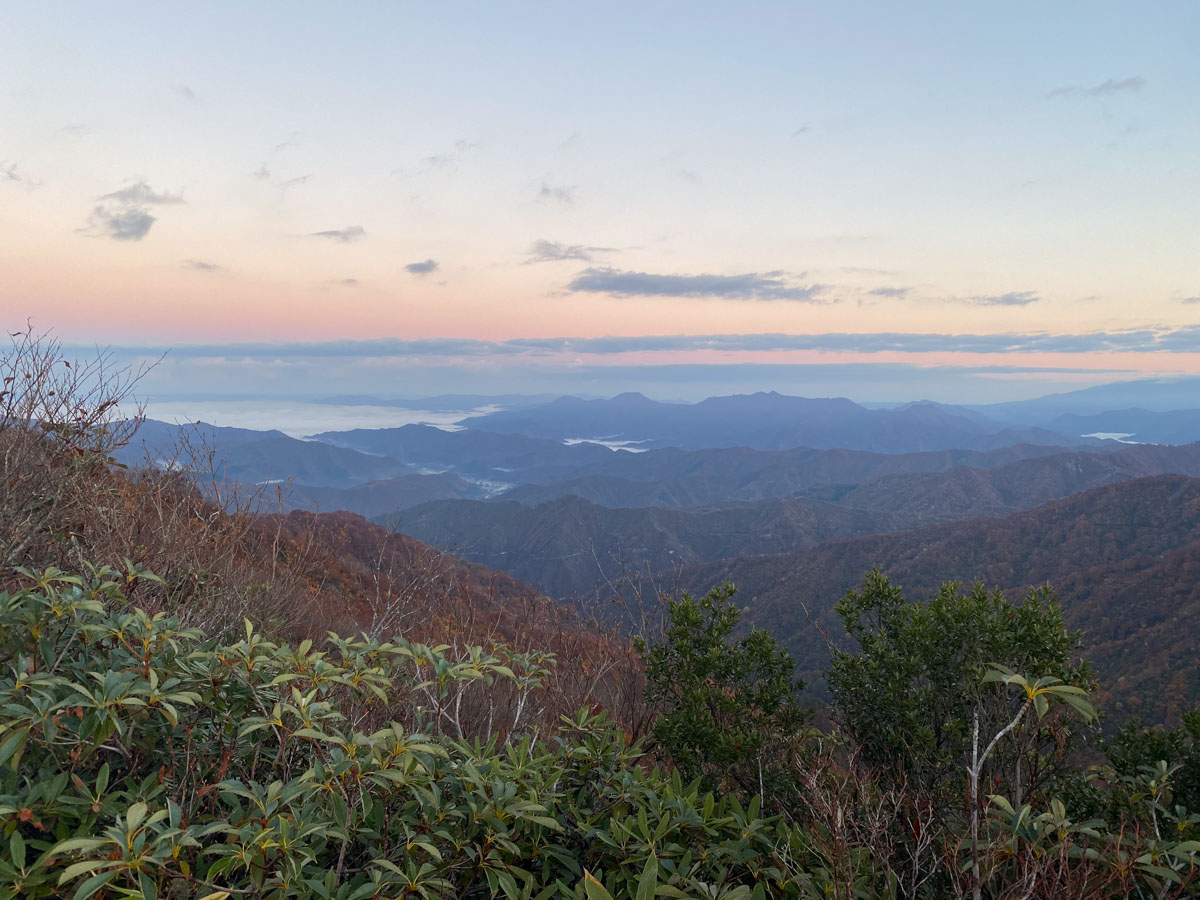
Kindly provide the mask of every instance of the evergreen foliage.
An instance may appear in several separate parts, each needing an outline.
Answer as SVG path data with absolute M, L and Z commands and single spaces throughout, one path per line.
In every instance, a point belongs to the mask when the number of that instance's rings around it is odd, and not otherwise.
M 912 787 L 920 790 L 939 811 L 958 804 L 963 794 L 964 764 L 972 742 L 974 717 L 979 715 L 984 733 L 993 733 L 1016 714 L 1022 699 L 984 678 L 994 664 L 1058 679 L 1075 687 L 1091 688 L 1088 666 L 1072 660 L 1080 639 L 1066 629 L 1059 607 L 1049 591 L 1036 591 L 1017 604 L 977 583 L 966 593 L 955 583 L 947 583 L 926 603 L 909 602 L 880 571 L 872 570 L 858 591 L 849 591 L 836 608 L 847 633 L 858 645 L 857 651 L 839 650 L 834 655 L 828 677 L 835 713 L 860 747 L 864 761 L 892 769 Z M 1061 718 L 1053 717 L 1022 733 L 999 750 L 987 773 L 1006 772 L 1020 801 L 1032 792 L 1052 786 L 1078 736 Z
M 389 703 L 416 703 L 430 687 L 435 699 L 450 700 L 459 685 L 498 678 L 524 680 L 524 690 L 537 691 L 538 675 L 514 670 L 477 649 L 464 665 L 447 659 L 446 648 L 330 637 L 324 649 L 273 643 L 247 623 L 242 640 L 215 643 L 164 615 L 150 616 L 124 603 L 123 586 L 147 575 L 99 570 L 87 575 L 27 571 L 28 588 L 0 595 L 0 698 L 0 815 L 9 856 L 0 865 L 0 896 L 146 897 L 249 896 L 284 898 L 583 896 L 585 869 L 615 896 L 748 896 L 756 885 L 783 878 L 773 859 L 778 827 L 759 815 L 759 802 L 701 794 L 697 785 L 642 767 L 643 753 L 602 715 L 581 712 L 550 742 L 531 731 L 488 742 L 463 742 L 437 734 L 431 708 L 424 729 L 406 730 L 388 720 Z
M 778 793 L 786 782 L 790 745 L 796 741 L 807 717 L 797 698 L 803 684 L 794 679 L 794 662 L 769 633 L 755 627 L 742 639 L 731 642 L 741 610 L 732 602 L 737 589 L 726 583 L 697 599 L 687 593 L 667 600 L 668 621 L 662 640 L 645 650 L 647 697 L 663 708 L 652 728 L 655 741 L 686 779 L 699 778 L 706 790 L 730 789 L 761 798 Z
M 963 828 L 926 819 L 902 784 L 865 765 L 844 737 L 790 734 L 808 746 L 788 761 L 796 803 L 765 817 L 757 794 L 729 783 L 716 795 L 677 771 L 663 771 L 602 712 L 585 711 L 564 720 L 554 735 L 513 718 L 489 741 L 451 738 L 456 699 L 495 680 L 511 681 L 533 695 L 542 690 L 553 659 L 475 647 L 454 655 L 449 647 L 328 636 L 321 645 L 276 643 L 247 622 L 239 639 L 210 639 L 164 614 L 149 615 L 127 602 L 128 590 L 156 577 L 142 570 L 22 571 L 23 587 L 0 594 L 0 823 L 7 852 L 0 857 L 0 896 L 93 898 L 228 897 L 315 898 L 454 897 L 718 898 L 931 897 L 985 891 L 987 896 L 1183 896 L 1196 881 L 1197 817 L 1168 800 L 1176 769 L 1164 764 L 1141 793 L 1126 791 L 1127 817 L 1113 824 L 1077 818 L 1062 801 L 1013 802 L 1002 777 L 988 783 L 993 795 L 978 804 L 978 838 L 967 844 Z M 778 650 L 759 638 L 719 647 L 735 621 L 725 587 L 704 600 L 682 603 L 658 661 L 676 660 L 690 697 L 700 683 L 743 703 L 743 716 L 759 722 L 748 734 L 788 737 L 783 724 L 801 722 Z M 1018 717 L 989 746 L 1004 746 L 1016 728 L 1054 717 L 1057 702 L 1087 711 L 1081 691 L 1048 676 L 1032 680 L 992 667 L 988 680 L 1017 700 Z M 916 865 L 904 866 L 899 847 L 918 850 Z M 926 834 L 916 845 L 895 840 L 898 832 Z M 396 724 L 400 710 L 417 717 L 415 728 Z M 722 667 L 695 657 L 737 660 Z

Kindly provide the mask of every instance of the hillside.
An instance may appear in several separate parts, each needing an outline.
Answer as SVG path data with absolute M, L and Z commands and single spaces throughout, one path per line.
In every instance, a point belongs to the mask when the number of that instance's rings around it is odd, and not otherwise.
M 346 487 L 316 486 L 292 482 L 282 494 L 283 510 L 348 511 L 370 518 L 438 500 L 467 499 L 483 496 L 480 488 L 451 473 L 435 474 L 413 474 Z
M 809 488 L 811 497 L 677 508 L 673 505 L 632 507 L 614 502 L 610 508 L 568 494 L 539 503 L 444 501 L 396 511 L 377 520 L 473 560 L 509 572 L 559 597 L 591 593 L 604 573 L 611 576 L 620 565 L 665 572 L 677 565 L 718 560 L 722 557 L 782 553 L 834 539 L 914 528 L 946 521 L 1005 515 L 1096 487 L 1169 472 L 1200 476 L 1200 444 L 1186 447 L 1131 447 L 1109 454 L 1073 453 L 1036 457 L 986 469 L 958 466 L 942 472 L 886 475 L 856 486 L 830 485 Z M 683 474 L 673 484 L 673 498 L 704 496 L 708 461 L 697 472 Z M 634 483 L 597 476 L 586 483 L 609 487 L 630 499 Z M 847 461 L 845 455 L 826 450 L 809 456 L 819 467 Z M 666 490 L 648 482 L 642 499 L 662 498 Z M 536 486 L 510 491 L 505 497 L 537 496 Z M 681 493 L 691 477 L 691 493 Z
M 1103 487 L 999 519 L 979 519 L 897 533 L 856 538 L 773 556 L 746 557 L 695 566 L 683 572 L 684 582 L 699 590 L 727 579 L 739 586 L 752 621 L 769 628 L 791 649 L 807 679 L 814 679 L 829 658 L 823 639 L 807 619 L 805 607 L 836 640 L 838 624 L 831 610 L 845 591 L 858 585 L 865 571 L 877 565 L 912 598 L 930 595 L 944 580 L 981 581 L 1017 593 L 1048 583 L 1059 589 L 1070 624 L 1085 629 L 1084 655 L 1093 661 L 1107 691 L 1126 683 L 1140 685 L 1137 692 L 1147 718 L 1163 716 L 1183 699 L 1194 702 L 1200 694 L 1200 598 L 1195 587 L 1200 568 L 1200 479 L 1165 475 Z M 1115 713 L 1130 708 L 1115 692 L 1109 706 Z M 1187 695 L 1168 701 L 1166 687 Z
M 898 454 L 842 449 L 819 450 L 807 447 L 770 451 L 739 447 L 687 451 L 673 448 L 636 453 L 614 452 L 573 479 L 521 485 L 505 493 L 503 497 L 535 505 L 570 493 L 606 506 L 648 506 L 683 507 L 817 495 L 817 489 L 832 492 L 833 497 L 862 482 L 891 474 L 944 471 L 960 465 L 987 467 L 1029 458 L 1061 454 L 1063 448 L 1019 444 L 993 451 L 945 450 Z
M 809 495 L 833 500 L 851 507 L 870 510 L 884 510 L 926 523 L 984 516 L 1004 515 L 1097 487 L 1160 474 L 1200 475 L 1200 443 L 1180 447 L 1152 445 L 1133 446 L 1107 453 L 1072 452 L 1024 460 L 989 468 L 957 467 L 940 473 L 891 475 L 869 480 L 845 492 L 813 491 Z
M 278 432 L 212 426 L 205 423 L 175 425 L 149 420 L 141 424 L 134 439 L 115 453 L 117 460 L 131 468 L 147 464 L 163 467 L 198 464 L 211 470 L 219 479 L 249 484 L 290 480 L 314 486 L 345 487 L 416 473 L 412 467 L 386 456 L 372 455 L 322 442 L 300 440 Z
M 604 577 L 616 578 L 622 569 L 668 571 L 677 565 L 752 553 L 777 553 L 838 538 L 911 526 L 911 521 L 885 512 L 871 513 L 807 499 L 767 501 L 752 504 L 683 509 L 645 508 L 606 508 L 571 495 L 533 507 L 511 501 L 451 501 L 431 503 L 379 519 L 391 527 L 466 558 L 512 574 L 557 597 L 591 594 Z

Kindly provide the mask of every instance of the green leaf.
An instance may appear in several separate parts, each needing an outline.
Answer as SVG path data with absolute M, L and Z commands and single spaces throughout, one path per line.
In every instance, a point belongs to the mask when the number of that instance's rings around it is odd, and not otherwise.
M 100 859 L 101 860 L 86 860 L 74 863 L 66 868 L 60 876 L 59 881 L 60 885 L 86 873 L 92 873 L 101 868 L 113 869 L 114 866 L 120 865 L 120 861 Z
M 139 802 L 132 805 L 127 812 L 126 816 L 127 830 L 131 832 L 135 831 L 144 819 L 148 810 L 148 806 L 143 802 Z
M 83 882 L 76 891 L 74 895 L 74 900 L 87 900 L 95 894 L 116 876 L 116 870 L 110 870 L 95 875 Z
M 94 838 L 72 838 L 63 841 L 53 847 L 50 852 L 51 857 L 67 853 L 92 851 L 108 843 L 106 840 Z
M 14 771 L 20 758 L 19 750 L 23 748 L 28 736 L 28 728 L 15 731 L 6 738 L 0 745 L 0 766 L 12 758 Z
M 13 864 L 20 870 L 24 870 L 26 862 L 26 848 L 24 840 L 20 832 L 14 831 L 9 840 L 10 852 L 10 857 Z
M 595 878 L 590 872 L 585 869 L 583 875 L 584 888 L 587 900 L 613 900 L 612 896 L 605 888 L 602 883 Z
M 658 858 L 652 853 L 647 860 L 638 882 L 635 900 L 654 900 L 658 879 Z

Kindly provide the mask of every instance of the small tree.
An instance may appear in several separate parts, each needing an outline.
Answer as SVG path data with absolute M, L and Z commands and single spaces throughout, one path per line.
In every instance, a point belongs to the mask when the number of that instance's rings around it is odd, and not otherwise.
M 727 582 L 697 600 L 687 593 L 667 601 L 668 622 L 660 642 L 641 649 L 646 662 L 647 698 L 664 709 L 652 726 L 653 738 L 686 779 L 701 778 L 706 789 L 734 789 L 746 795 L 774 793 L 787 771 L 787 748 L 807 720 L 797 696 L 804 685 L 793 678 L 795 663 L 767 632 L 754 628 L 742 640 L 730 642 L 741 612 L 731 601 L 737 590 Z
M 951 581 L 926 603 L 906 603 L 899 589 L 877 570 L 868 574 L 859 592 L 849 592 L 836 608 L 848 633 L 858 644 L 858 652 L 836 651 L 828 675 L 836 714 L 857 742 L 867 763 L 892 768 L 929 799 L 940 818 L 954 813 L 964 797 L 964 773 L 978 715 L 981 733 L 993 735 L 1013 719 L 1021 706 L 1016 697 L 983 678 L 995 661 L 1017 671 L 1036 672 L 1077 688 L 1090 686 L 1089 668 L 1072 662 L 1079 636 L 1067 630 L 1055 597 L 1046 590 L 1035 591 L 1018 604 L 978 584 L 965 594 Z M 1006 778 L 1018 802 L 1053 781 L 1071 746 L 1072 733 L 1062 717 L 1050 716 L 1007 740 L 988 760 L 987 772 Z
M 116 366 L 109 353 L 101 351 L 92 359 L 70 360 L 57 339 L 28 327 L 8 333 L 9 345 L 0 354 L 0 569 L 39 560 L 69 563 L 75 556 L 75 537 L 92 511 L 112 488 L 106 477 L 114 453 L 129 440 L 142 420 L 142 408 L 126 409 L 132 390 L 147 369 Z

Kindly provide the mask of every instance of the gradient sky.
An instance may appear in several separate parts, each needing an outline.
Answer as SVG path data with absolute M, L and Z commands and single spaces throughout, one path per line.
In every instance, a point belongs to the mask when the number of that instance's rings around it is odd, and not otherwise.
M 573 387 L 587 371 L 595 392 L 636 385 L 639 371 L 683 396 L 702 392 L 696 366 L 726 365 L 731 388 L 835 383 L 839 364 L 863 399 L 894 399 L 901 383 L 1007 384 L 1011 394 L 1145 374 L 1200 372 L 1200 3 L 1019 2 L 457 3 L 78 3 L 8 0 L 0 33 L 0 311 L 9 326 L 31 317 L 69 342 L 177 348 L 156 376 L 160 390 L 195 393 L 313 391 L 397 394 Z M 521 343 L 611 336 L 639 341 Z

